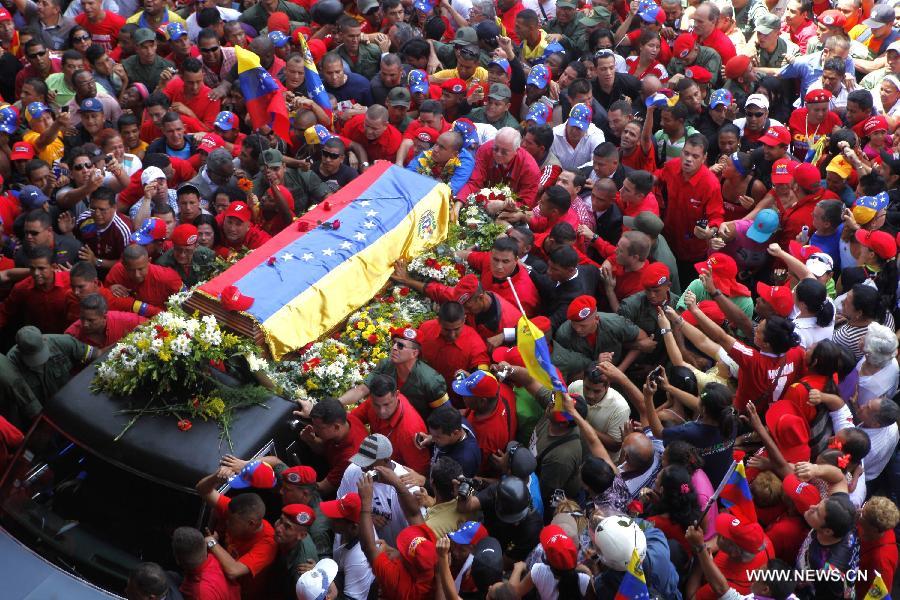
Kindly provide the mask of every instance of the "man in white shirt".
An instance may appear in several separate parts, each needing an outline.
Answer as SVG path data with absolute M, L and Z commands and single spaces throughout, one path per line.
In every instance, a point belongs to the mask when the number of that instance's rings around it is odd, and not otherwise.
M 879 476 L 892 457 L 900 439 L 897 422 L 900 417 L 900 408 L 897 403 L 890 399 L 880 397 L 871 400 L 865 405 L 858 409 L 859 426 L 868 436 L 871 444 L 869 453 L 865 456 L 865 477 L 868 482 Z
M 598 368 L 594 367 L 585 374 L 585 378 L 571 383 L 568 388 L 569 393 L 583 396 L 588 406 L 587 420 L 595 430 L 614 462 L 619 460 L 622 440 L 622 429 L 629 419 L 630 407 L 625 398 L 617 391 L 610 386 L 609 378 Z
M 591 162 L 594 149 L 605 140 L 603 132 L 592 123 L 592 112 L 589 106 L 585 104 L 575 104 L 570 111 L 567 121 L 553 128 L 554 138 L 550 151 L 558 158 L 563 169 L 575 171 L 583 164 Z
M 343 574 L 342 595 L 350 600 L 365 600 L 374 581 L 374 574 L 362 549 L 359 540 L 359 520 L 361 508 L 361 501 L 357 492 L 351 492 L 331 501 L 322 502 L 319 507 L 323 514 L 329 518 L 337 538 L 333 550 L 333 556 Z

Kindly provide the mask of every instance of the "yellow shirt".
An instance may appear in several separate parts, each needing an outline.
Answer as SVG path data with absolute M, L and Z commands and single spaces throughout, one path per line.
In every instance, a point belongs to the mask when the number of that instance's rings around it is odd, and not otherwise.
M 439 71 L 433 74 L 431 78 L 432 83 L 441 83 L 448 80 L 459 77 L 458 71 L 455 67 L 454 69 L 447 69 Z M 487 82 L 488 78 L 488 73 L 485 67 L 480 66 L 476 67 L 473 75 L 466 81 L 466 85 L 469 86 L 476 83 Z
M 175 12 L 167 9 L 167 13 L 168 20 L 166 24 L 173 22 L 177 22 L 187 26 L 186 21 L 179 15 Z M 142 27 L 146 27 L 146 24 L 141 22 L 141 18 L 143 17 L 144 11 L 142 10 L 126 19 L 126 23 L 132 23 L 137 24 Z
M 525 41 L 522 42 L 522 55 L 527 63 L 534 64 L 541 59 L 549 43 L 546 32 L 540 29 L 540 39 L 534 48 L 529 47 Z
M 47 145 L 44 149 L 37 153 L 37 157 L 52 165 L 53 161 L 62 159 L 64 152 L 64 147 L 62 139 L 62 132 L 60 132 L 57 138 Z M 42 135 L 32 130 L 28 130 L 23 136 L 23 140 L 30 143 L 36 148 L 37 141 Z

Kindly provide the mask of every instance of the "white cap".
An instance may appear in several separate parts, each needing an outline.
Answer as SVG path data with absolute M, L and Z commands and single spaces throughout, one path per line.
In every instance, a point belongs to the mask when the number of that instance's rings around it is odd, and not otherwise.
M 338 572 L 338 566 L 336 562 L 329 558 L 323 558 L 312 569 L 302 574 L 296 584 L 295 589 L 296 595 L 298 600 L 324 600 L 327 595 L 329 587 L 334 580 Z
M 811 255 L 809 259 L 805 263 L 807 268 L 815 277 L 819 277 L 830 271 L 834 271 L 834 263 L 832 257 L 826 253 L 818 252 Z
M 159 168 L 155 166 L 150 166 L 143 170 L 141 177 L 141 182 L 143 186 L 149 183 L 158 179 L 167 179 L 163 171 Z
M 886 52 L 893 51 L 895 51 L 900 52 L 900 40 L 898 40 L 891 43 L 886 50 Z
M 770 105 L 768 99 L 765 95 L 761 94 L 751 94 L 747 99 L 744 104 L 745 106 L 754 105 L 768 110 Z
M 602 563 L 614 571 L 625 572 L 632 558 L 632 554 L 636 549 L 641 561 L 646 555 L 647 546 L 645 534 L 641 529 L 631 518 L 624 516 L 612 516 L 603 519 L 595 528 L 593 541 Z

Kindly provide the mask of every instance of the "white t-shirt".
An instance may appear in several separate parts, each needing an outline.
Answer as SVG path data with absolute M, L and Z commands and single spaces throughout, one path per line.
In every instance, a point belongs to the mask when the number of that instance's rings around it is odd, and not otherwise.
M 865 458 L 865 480 L 872 480 L 879 476 L 893 455 L 900 437 L 897 424 L 893 423 L 885 427 L 875 428 L 860 428 L 869 436 L 871 447 Z
M 383 516 L 388 523 L 380 529 L 376 530 L 379 538 L 383 539 L 391 546 L 396 546 L 396 537 L 408 524 L 398 496 L 394 487 L 383 483 L 375 482 L 373 488 L 373 502 L 372 509 L 373 515 Z M 364 473 L 360 467 L 350 462 L 344 473 L 337 492 L 338 499 L 348 493 L 357 491 L 357 485 Z M 400 476 L 409 473 L 408 469 L 394 462 L 394 473 Z M 409 489 L 412 492 L 416 491 L 418 487 Z
M 539 596 L 540 600 L 558 600 L 559 596 L 557 587 L 558 583 L 549 565 L 542 563 L 538 563 L 533 565 L 530 571 L 531 577 Z M 578 572 L 579 586 L 582 595 L 586 594 L 587 588 L 590 582 L 590 578 L 587 574 Z
M 375 580 L 374 574 L 361 547 L 361 544 L 357 541 L 354 545 L 348 548 L 342 545 L 335 544 L 333 551 L 333 557 L 344 577 L 343 595 L 352 600 L 365 600 Z
M 556 15 L 556 4 L 555 0 L 523 0 L 523 6 L 527 9 L 534 10 L 537 14 L 539 19 L 542 23 L 548 20 L 554 19 Z
M 871 399 L 879 397 L 893 398 L 898 389 L 898 378 L 900 378 L 900 365 L 895 357 L 877 372 L 871 375 L 864 376 L 860 372 L 858 384 L 858 397 L 857 402 L 859 406 L 863 406 L 868 403 Z M 861 359 L 857 365 L 856 369 L 859 372 L 865 359 Z

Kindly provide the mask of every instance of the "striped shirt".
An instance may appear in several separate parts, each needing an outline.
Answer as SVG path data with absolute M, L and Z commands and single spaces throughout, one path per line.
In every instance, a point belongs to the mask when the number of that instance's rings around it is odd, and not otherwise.
M 130 244 L 131 232 L 129 224 L 117 213 L 110 222 L 103 230 L 99 230 L 93 218 L 91 211 L 87 210 L 81 213 L 76 221 L 75 232 L 76 237 L 90 248 L 98 259 L 118 260 L 126 246 Z

